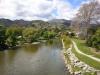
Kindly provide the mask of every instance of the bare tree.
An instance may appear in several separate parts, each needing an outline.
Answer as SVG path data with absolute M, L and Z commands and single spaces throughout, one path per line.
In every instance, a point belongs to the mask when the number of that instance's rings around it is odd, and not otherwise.
M 76 27 L 79 28 L 79 31 L 82 32 L 85 37 L 87 36 L 87 28 L 88 30 L 89 26 L 90 28 L 92 23 L 96 24 L 100 24 L 100 4 L 95 0 L 93 0 L 89 2 L 82 5 L 79 10 L 77 14 L 76 15 L 76 16 L 72 22 L 72 26 L 74 24 L 76 26 L 75 29 Z M 74 22 L 74 23 L 73 24 L 73 22 Z

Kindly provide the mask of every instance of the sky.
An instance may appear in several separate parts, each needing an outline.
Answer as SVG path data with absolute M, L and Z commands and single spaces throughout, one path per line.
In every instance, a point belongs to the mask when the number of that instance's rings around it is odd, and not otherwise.
M 68 19 L 68 20 L 73 18 L 77 12 L 81 4 L 87 1 L 88 0 L 0 0 L 0 18 L 2 18 L 14 20 L 18 19 L 31 20 L 45 20 L 45 21 L 53 19 Z

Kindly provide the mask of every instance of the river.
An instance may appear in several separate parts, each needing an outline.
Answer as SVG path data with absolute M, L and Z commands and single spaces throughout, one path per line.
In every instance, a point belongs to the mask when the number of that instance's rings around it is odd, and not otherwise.
M 37 44 L 34 45 L 30 44 L 25 45 L 22 47 L 8 50 L 2 51 L 0 51 L 0 75 L 69 75 L 65 66 L 64 61 L 62 58 L 61 53 L 62 47 L 60 43 L 61 42 L 55 41 L 49 41 L 49 42 Z

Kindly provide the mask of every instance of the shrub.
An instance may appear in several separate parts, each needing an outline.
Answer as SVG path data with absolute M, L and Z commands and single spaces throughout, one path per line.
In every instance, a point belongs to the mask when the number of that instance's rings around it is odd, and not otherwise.
M 92 35 L 88 38 L 86 43 L 87 43 L 88 46 L 96 48 L 98 50 L 100 50 L 100 28 L 98 28 L 94 34 L 95 35 Z

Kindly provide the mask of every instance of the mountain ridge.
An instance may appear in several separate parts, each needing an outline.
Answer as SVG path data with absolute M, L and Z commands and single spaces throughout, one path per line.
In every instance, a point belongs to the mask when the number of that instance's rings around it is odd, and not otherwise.
M 34 24 L 35 23 L 40 23 L 38 22 L 45 24 L 43 23 L 47 23 L 51 25 L 64 25 L 69 26 L 71 22 L 71 20 L 59 19 L 53 19 L 48 21 L 38 20 L 34 20 L 30 21 L 22 20 L 23 19 L 19 20 L 15 20 L 5 19 L 0 19 L 0 23 L 1 25 L 8 26 L 8 27 L 11 26 L 15 25 L 24 26 L 29 26 Z

